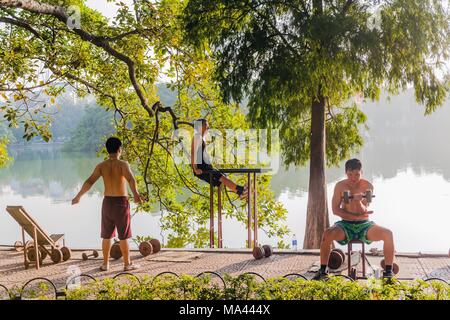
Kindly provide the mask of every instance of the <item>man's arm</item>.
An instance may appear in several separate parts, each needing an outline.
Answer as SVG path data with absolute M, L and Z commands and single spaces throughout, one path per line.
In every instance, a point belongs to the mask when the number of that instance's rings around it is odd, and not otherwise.
M 72 201 L 72 205 L 79 203 L 80 200 L 83 195 L 90 190 L 90 189 L 100 177 L 101 176 L 100 165 L 97 165 L 94 170 L 90 177 L 84 182 L 80 191 L 75 197 Z
M 191 165 L 193 170 L 196 175 L 201 174 L 202 172 L 197 166 L 197 153 L 199 142 L 200 139 L 194 135 L 191 145 Z
M 137 189 L 137 183 L 135 178 L 131 170 L 130 166 L 128 162 L 124 162 L 124 176 L 128 182 L 132 191 L 134 198 L 135 202 L 138 203 L 142 203 L 143 200 L 140 195 Z
M 356 217 L 358 217 L 361 215 L 357 214 L 348 212 L 345 210 L 341 208 L 342 200 L 341 188 L 340 188 L 338 184 L 337 184 L 334 190 L 334 192 L 332 200 L 332 208 L 333 214 L 340 217 L 344 220 L 352 220 Z
M 373 195 L 374 189 L 373 185 L 369 182 L 367 180 L 367 185 L 368 185 L 367 189 L 370 189 L 372 192 Z M 367 199 L 364 198 L 363 203 L 367 208 L 369 207 L 371 203 L 368 202 Z

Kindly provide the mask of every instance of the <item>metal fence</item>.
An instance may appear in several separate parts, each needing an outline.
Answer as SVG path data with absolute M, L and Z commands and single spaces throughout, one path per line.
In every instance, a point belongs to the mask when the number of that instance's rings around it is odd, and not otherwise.
M 82 279 L 84 279 L 91 283 L 99 283 L 99 279 L 87 274 L 81 274 L 68 278 L 66 285 L 63 290 L 58 290 L 56 284 L 48 278 L 40 277 L 34 278 L 28 281 L 18 290 L 16 286 L 14 289 L 9 289 L 0 283 L 0 300 L 22 300 L 35 299 L 34 295 L 37 286 L 37 290 L 45 288 L 47 291 L 45 295 L 46 298 L 56 300 L 60 298 L 65 300 L 67 297 L 66 291 L 71 290 L 73 284 L 79 284 L 77 288 L 81 286 Z M 222 275 L 213 271 L 204 271 L 195 276 L 196 278 L 207 276 L 216 277 L 219 281 L 224 290 L 226 287 L 226 282 Z M 125 277 L 131 281 L 136 281 L 137 284 L 141 285 L 141 280 L 137 275 L 125 272 L 116 275 L 111 279 L 116 280 Z M 163 276 L 172 276 L 177 278 L 181 277 L 177 273 L 166 271 L 155 275 L 149 285 L 152 288 L 157 279 Z M 237 276 L 237 278 L 245 276 L 252 276 L 260 281 L 267 282 L 265 277 L 255 272 L 246 272 Z M 282 278 L 290 280 L 301 279 L 308 281 L 307 277 L 304 275 L 295 273 L 291 273 L 283 276 Z M 443 279 L 433 277 L 435 278 L 421 279 L 427 282 L 435 281 L 444 283 L 450 286 L 450 283 Z M 345 275 L 335 275 L 335 277 L 341 277 L 349 281 L 356 281 L 353 279 Z M 108 278 L 100 278 L 103 280 Z

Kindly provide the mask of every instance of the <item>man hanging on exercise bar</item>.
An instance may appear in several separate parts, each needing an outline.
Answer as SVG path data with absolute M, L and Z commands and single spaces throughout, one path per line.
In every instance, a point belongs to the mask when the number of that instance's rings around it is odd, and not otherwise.
M 200 179 L 208 183 L 212 183 L 212 185 L 216 187 L 223 184 L 234 193 L 238 194 L 241 199 L 246 199 L 248 196 L 248 187 L 238 185 L 229 179 L 222 173 L 211 165 L 211 160 L 206 150 L 205 136 L 209 128 L 208 123 L 206 119 L 197 119 L 194 124 L 194 135 L 191 146 L 191 165 L 195 176 Z M 210 179 L 212 175 L 212 182 Z

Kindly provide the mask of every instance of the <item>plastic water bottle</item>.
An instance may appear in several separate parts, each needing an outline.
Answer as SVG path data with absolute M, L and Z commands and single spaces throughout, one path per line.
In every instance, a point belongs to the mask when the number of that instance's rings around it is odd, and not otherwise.
M 381 268 L 380 270 L 377 266 L 374 271 L 374 276 L 376 279 L 380 279 L 381 277 Z
M 292 247 L 294 251 L 297 251 L 298 249 L 297 242 L 297 238 L 295 234 L 294 233 L 292 240 Z

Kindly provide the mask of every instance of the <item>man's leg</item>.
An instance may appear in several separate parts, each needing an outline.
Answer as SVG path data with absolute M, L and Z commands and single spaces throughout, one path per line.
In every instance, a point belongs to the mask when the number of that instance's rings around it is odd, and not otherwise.
M 322 239 L 320 251 L 320 261 L 321 265 L 327 265 L 328 263 L 329 258 L 333 241 L 343 241 L 347 238 L 343 230 L 339 227 L 331 227 L 324 232 Z
M 248 196 L 248 192 L 247 187 L 238 186 L 238 185 L 226 177 L 225 176 L 221 176 L 219 180 L 224 185 L 233 192 L 238 194 L 242 199 L 246 199 Z
M 383 241 L 384 243 L 383 251 L 384 251 L 385 262 L 386 266 L 392 266 L 394 261 L 395 247 L 394 248 L 393 232 L 388 229 L 375 225 L 367 231 L 367 239 L 370 241 Z
M 220 179 L 220 183 L 221 182 L 229 189 L 233 192 L 237 193 L 237 185 L 232 181 L 231 180 L 224 176 L 223 175 Z
M 313 278 L 313 280 L 321 280 L 325 279 L 329 276 L 326 271 L 331 250 L 331 246 L 333 241 L 342 241 L 346 239 L 345 233 L 339 226 L 335 226 L 325 230 L 325 231 L 322 237 L 320 252 L 320 269 L 317 274 Z
M 103 239 L 102 242 L 103 260 L 103 265 L 107 267 L 109 266 L 109 257 L 111 245 L 111 239 Z
M 109 268 L 109 260 L 111 245 L 111 239 L 115 237 L 116 232 L 115 224 L 112 216 L 111 215 L 113 211 L 111 204 L 111 197 L 105 197 L 102 204 L 102 208 L 101 231 L 102 244 L 103 260 L 103 264 L 101 267 L 101 271 L 107 271 Z
M 119 245 L 122 255 L 124 263 L 124 271 L 136 270 L 139 267 L 136 265 L 132 265 L 130 258 L 130 251 L 129 246 L 128 239 L 132 238 L 131 226 L 130 205 L 127 197 L 122 197 L 121 201 L 121 205 L 117 207 L 116 217 L 116 223 L 117 231 L 119 239 Z
M 120 240 L 120 242 L 119 243 L 123 258 L 125 267 L 129 266 L 131 264 L 130 260 L 130 256 L 129 245 L 127 238 L 126 240 Z

